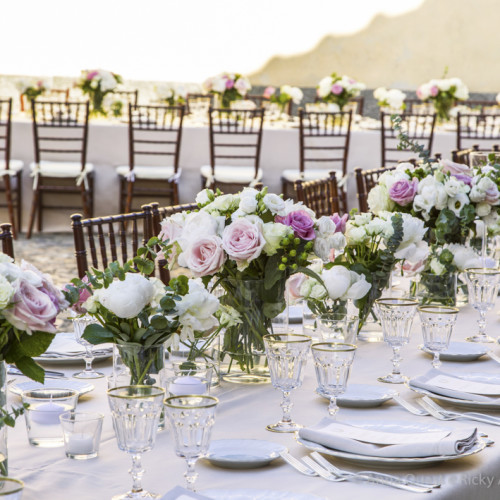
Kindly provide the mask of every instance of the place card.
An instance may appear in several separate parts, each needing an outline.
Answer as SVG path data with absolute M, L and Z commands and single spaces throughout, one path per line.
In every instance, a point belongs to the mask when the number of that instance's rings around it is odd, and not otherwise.
M 448 389 L 474 394 L 492 396 L 496 396 L 500 395 L 500 385 L 491 384 L 467 380 L 440 374 L 426 381 L 426 385 L 433 385 L 444 389 Z

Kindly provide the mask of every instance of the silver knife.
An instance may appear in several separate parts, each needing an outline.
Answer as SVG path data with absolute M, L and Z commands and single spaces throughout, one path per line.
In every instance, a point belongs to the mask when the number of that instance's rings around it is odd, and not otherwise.
M 46 370 L 45 371 L 45 376 L 48 378 L 65 378 L 65 374 L 61 372 Z M 13 367 L 9 367 L 8 370 L 8 374 L 18 375 L 27 376 L 21 372 L 22 371 L 17 368 Z

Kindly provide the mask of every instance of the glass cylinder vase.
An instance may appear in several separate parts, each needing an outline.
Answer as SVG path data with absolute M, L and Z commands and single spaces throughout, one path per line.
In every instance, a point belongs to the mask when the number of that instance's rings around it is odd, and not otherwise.
M 266 289 L 264 280 L 249 280 L 227 279 L 220 283 L 226 292 L 220 299 L 222 304 L 233 307 L 237 312 L 241 322 L 227 328 L 221 338 L 219 349 L 219 357 L 220 371 L 223 379 L 230 382 L 248 384 L 269 383 L 270 377 L 264 348 L 263 337 L 269 333 L 273 333 L 273 319 L 283 312 L 286 306 L 284 296 L 286 279 L 279 280 L 271 289 Z
M 427 272 L 422 272 L 419 276 L 412 280 L 410 286 L 410 296 L 418 298 L 422 305 L 433 304 L 439 304 L 447 306 L 456 306 L 457 284 L 457 273 L 446 273 L 442 275 L 438 275 Z
M 6 477 L 8 474 L 8 459 L 7 436 L 7 432 L 8 426 L 0 422 L 0 475 Z M 7 366 L 5 361 L 0 361 L 0 406 L 3 410 L 7 410 Z

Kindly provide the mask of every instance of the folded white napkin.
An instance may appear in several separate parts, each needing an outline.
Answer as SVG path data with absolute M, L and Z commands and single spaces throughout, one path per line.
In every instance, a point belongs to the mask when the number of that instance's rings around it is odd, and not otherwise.
M 210 500 L 210 498 L 202 495 L 198 493 L 191 492 L 184 488 L 179 486 L 177 486 L 168 492 L 163 496 L 162 496 L 160 500 Z
M 420 388 L 436 394 L 461 399 L 480 402 L 496 403 L 500 404 L 500 386 L 498 376 L 488 376 L 488 374 L 484 374 L 484 382 L 472 381 L 450 373 L 435 369 L 432 369 L 424 375 L 413 379 L 409 382 L 410 387 Z
M 361 455 L 377 457 L 400 458 L 409 458 L 462 454 L 471 448 L 477 440 L 477 428 L 471 428 L 452 430 L 445 429 L 435 431 L 395 433 L 353 426 L 333 420 L 327 417 L 314 426 L 305 428 L 299 430 L 299 436 L 307 440 L 335 450 Z
M 51 344 L 43 356 L 48 358 L 67 357 L 82 357 L 85 353 L 85 348 L 75 340 L 74 333 L 70 332 L 56 334 Z M 112 344 L 104 344 L 94 347 L 93 351 L 95 356 L 104 355 L 109 354 L 112 350 Z

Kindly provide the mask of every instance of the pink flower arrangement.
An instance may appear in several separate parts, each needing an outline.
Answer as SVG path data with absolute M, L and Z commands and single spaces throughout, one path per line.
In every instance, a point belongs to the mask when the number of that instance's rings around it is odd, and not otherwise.
M 267 86 L 269 87 L 266 87 L 263 93 L 263 97 L 269 99 L 270 99 L 271 96 L 275 94 L 276 90 L 276 88 L 271 86 Z
M 402 206 L 405 206 L 409 204 L 413 201 L 418 190 L 418 180 L 415 178 L 411 180 L 403 179 L 398 180 L 390 187 L 389 191 L 389 195 L 392 200 Z
M 336 233 L 338 232 L 345 233 L 346 225 L 349 215 L 345 214 L 341 217 L 338 213 L 334 213 L 330 218 L 334 223 L 336 227 L 335 231 Z
M 280 216 L 275 217 L 275 221 L 291 227 L 294 231 L 294 235 L 307 241 L 313 240 L 316 236 L 314 229 L 314 222 L 310 215 L 305 210 L 299 210 L 290 213 L 284 217 Z

